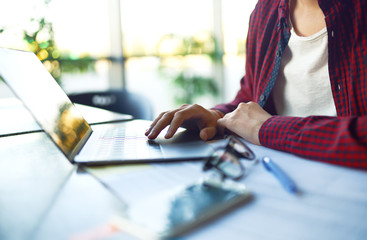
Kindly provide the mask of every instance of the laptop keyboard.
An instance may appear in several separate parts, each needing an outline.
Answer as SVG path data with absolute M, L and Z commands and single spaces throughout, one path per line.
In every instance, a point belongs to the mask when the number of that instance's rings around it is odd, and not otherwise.
M 83 148 L 83 154 L 87 153 L 92 157 L 98 159 L 110 158 L 121 159 L 119 158 L 128 159 L 153 158 L 158 158 L 162 157 L 162 153 L 159 144 L 153 141 L 149 141 L 146 136 L 142 133 L 130 128 L 121 127 L 119 128 L 110 128 L 101 133 L 99 132 L 93 132 L 91 136 L 88 140 L 88 144 Z

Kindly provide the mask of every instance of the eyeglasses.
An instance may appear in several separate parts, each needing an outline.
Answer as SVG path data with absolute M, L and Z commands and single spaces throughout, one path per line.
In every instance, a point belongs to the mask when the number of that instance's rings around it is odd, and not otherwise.
M 256 157 L 252 150 L 244 143 L 235 136 L 229 136 L 227 144 L 225 146 L 215 149 L 215 153 L 208 159 L 204 165 L 203 170 L 206 171 L 213 169 L 217 170 L 217 171 L 221 176 L 223 180 L 227 178 L 237 180 L 244 176 L 245 171 L 245 167 L 241 164 L 240 160 L 244 159 L 253 161 Z

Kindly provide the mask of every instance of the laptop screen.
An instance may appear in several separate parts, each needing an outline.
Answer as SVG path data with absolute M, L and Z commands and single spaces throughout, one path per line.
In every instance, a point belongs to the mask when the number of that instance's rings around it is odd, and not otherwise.
M 69 99 L 65 93 L 40 61 L 35 54 L 29 52 L 0 48 L 0 76 L 7 84 L 23 103 L 43 129 L 63 152 L 69 160 L 72 160 L 83 145 L 90 134 L 91 128 Z

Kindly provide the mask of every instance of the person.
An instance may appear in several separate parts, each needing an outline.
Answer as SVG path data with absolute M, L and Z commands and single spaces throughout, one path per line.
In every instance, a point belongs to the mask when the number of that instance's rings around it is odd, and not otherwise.
M 240 89 L 232 102 L 217 105 L 213 108 L 207 109 L 199 105 L 184 105 L 176 109 L 161 113 L 146 132 L 148 139 L 155 139 L 163 129 L 169 125 L 165 138 L 171 138 L 180 126 L 198 126 L 202 140 L 209 140 L 224 129 L 240 136 L 252 143 L 287 152 L 309 159 L 350 167 L 367 169 L 367 8 L 367 0 L 259 0 L 251 15 L 246 46 L 246 74 L 241 80 Z

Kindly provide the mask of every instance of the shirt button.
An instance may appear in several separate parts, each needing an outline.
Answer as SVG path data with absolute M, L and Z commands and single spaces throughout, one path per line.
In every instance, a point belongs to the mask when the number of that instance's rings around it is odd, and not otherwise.
M 278 51 L 276 53 L 276 57 L 280 57 L 281 53 L 282 52 Z
M 265 97 L 266 96 L 262 95 L 260 97 L 260 101 L 264 101 Z
M 338 86 L 337 85 L 339 92 L 341 89 L 341 85 L 339 83 Z

